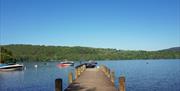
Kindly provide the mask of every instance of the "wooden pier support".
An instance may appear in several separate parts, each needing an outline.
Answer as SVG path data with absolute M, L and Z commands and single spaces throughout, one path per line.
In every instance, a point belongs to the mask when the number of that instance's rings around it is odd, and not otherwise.
M 68 75 L 68 81 L 70 85 L 73 81 L 73 75 L 71 71 Z
M 121 76 L 119 79 L 119 91 L 126 91 L 125 86 L 125 76 Z
M 62 79 L 60 78 L 58 79 L 56 79 L 55 82 L 55 91 L 64 91 L 62 90 L 63 88 L 62 83 Z
M 111 73 L 111 76 L 110 77 L 113 84 L 114 85 L 116 84 L 114 83 L 115 81 L 114 82 L 115 78 L 115 74 L 113 70 Z
M 78 76 L 79 78 L 80 75 L 80 67 L 77 68 Z
M 78 77 L 78 72 L 76 68 L 75 70 L 75 79 L 79 78 Z
M 108 67 L 108 71 L 107 74 L 108 72 L 107 77 L 110 78 L 110 76 L 111 72 L 109 68 Z

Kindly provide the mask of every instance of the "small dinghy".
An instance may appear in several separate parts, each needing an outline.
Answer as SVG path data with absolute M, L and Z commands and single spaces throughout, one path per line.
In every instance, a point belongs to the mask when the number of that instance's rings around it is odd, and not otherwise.
M 19 70 L 23 70 L 23 67 L 25 66 L 18 64 L 0 64 L 0 71 L 8 71 Z

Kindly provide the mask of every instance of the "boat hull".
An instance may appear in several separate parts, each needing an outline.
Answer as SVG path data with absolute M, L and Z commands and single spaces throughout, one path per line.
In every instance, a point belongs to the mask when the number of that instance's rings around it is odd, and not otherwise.
M 22 65 L 16 64 L 14 65 L 9 65 L 0 67 L 0 71 L 12 71 L 19 70 L 23 70 L 24 66 Z

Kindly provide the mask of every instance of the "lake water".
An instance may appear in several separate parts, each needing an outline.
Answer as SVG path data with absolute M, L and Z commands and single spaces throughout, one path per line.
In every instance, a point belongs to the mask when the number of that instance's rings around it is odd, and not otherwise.
M 180 91 L 180 60 L 178 59 L 176 60 L 125 60 L 117 61 L 119 60 L 113 61 L 98 61 L 98 65 L 99 65 L 103 64 L 107 66 L 111 69 L 115 71 L 115 77 L 116 75 L 115 84 L 117 88 L 118 86 L 118 77 L 122 75 L 126 76 L 126 90 L 129 91 Z M 25 67 L 26 65 L 26 70 L 20 71 L 4 72 L 0 72 L 0 91 L 54 91 L 55 89 L 54 88 L 55 86 L 54 82 L 56 78 L 62 78 L 63 80 L 63 86 L 65 89 L 68 85 L 68 72 L 72 72 L 74 71 L 74 67 L 61 68 L 57 67 L 58 62 L 47 62 L 47 65 L 43 62 L 33 62 L 29 63 L 24 63 Z M 38 67 L 36 68 L 34 67 L 37 63 Z M 77 65 L 80 63 L 78 62 L 75 64 Z

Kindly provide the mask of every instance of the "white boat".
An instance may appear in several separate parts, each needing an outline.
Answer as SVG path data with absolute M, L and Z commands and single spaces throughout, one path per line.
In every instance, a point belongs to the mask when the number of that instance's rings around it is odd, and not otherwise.
M 24 66 L 19 64 L 10 64 L 12 65 L 4 64 L 0 64 L 0 71 L 8 71 L 19 70 L 23 70 Z
M 62 61 L 64 62 L 60 62 L 60 64 L 67 65 L 74 65 L 74 62 L 72 61 Z

